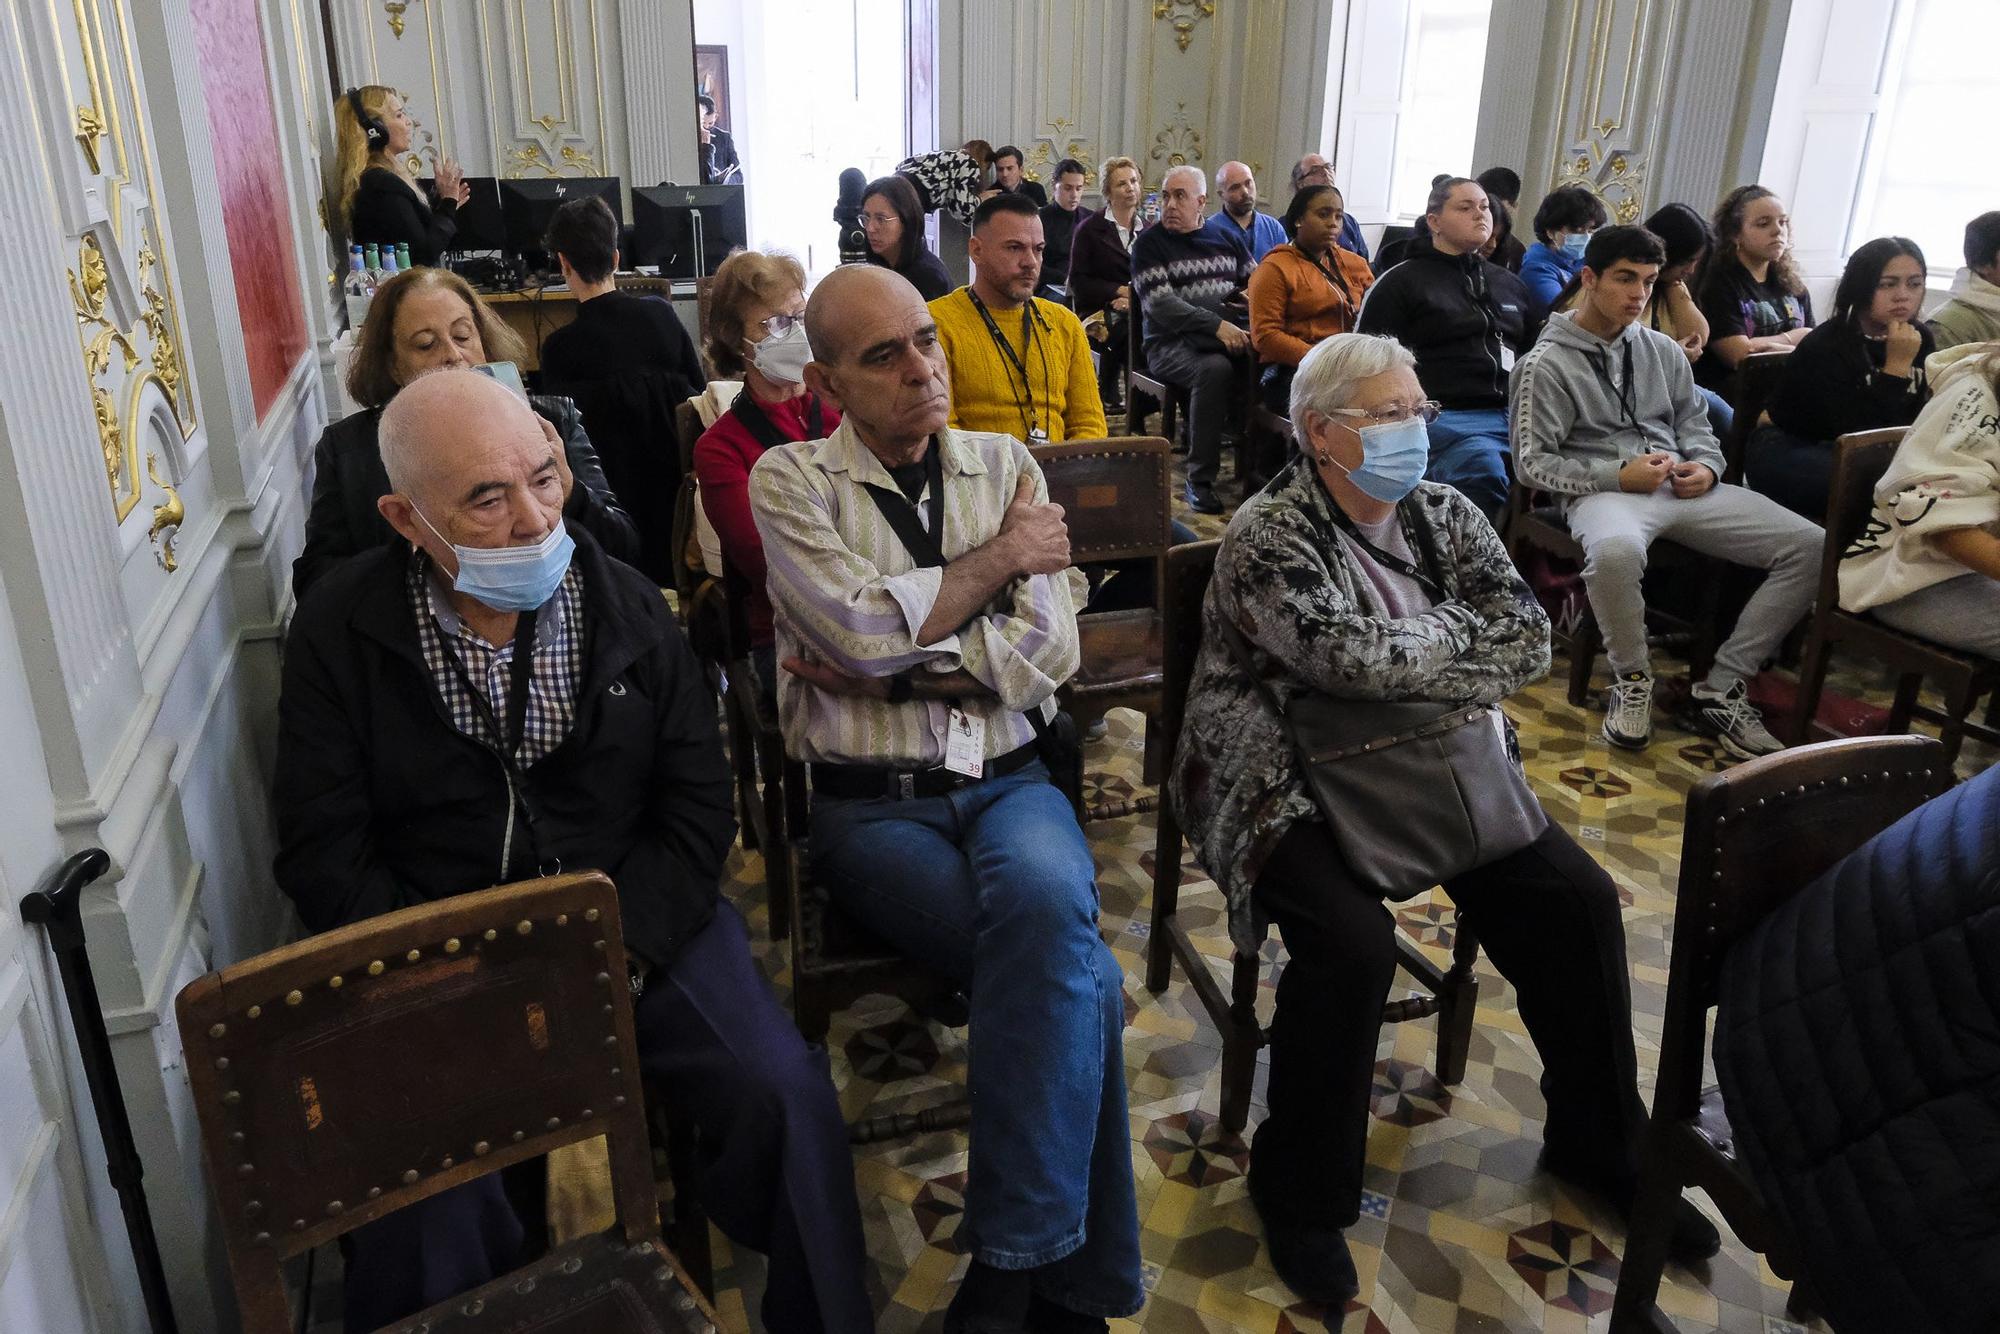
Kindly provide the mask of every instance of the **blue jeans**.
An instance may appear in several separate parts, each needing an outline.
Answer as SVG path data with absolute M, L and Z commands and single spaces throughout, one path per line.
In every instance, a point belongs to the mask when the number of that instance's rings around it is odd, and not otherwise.
M 1132 1314 L 1144 1303 L 1122 1044 L 1124 1019 L 1121 968 L 1098 934 L 1094 860 L 1067 800 L 1038 762 L 941 797 L 911 800 L 815 798 L 811 824 L 812 871 L 841 907 L 905 954 L 926 961 L 966 983 L 971 1009 L 971 1159 L 964 1225 L 971 1254 L 996 1269 L 1032 1269 L 1039 1294 L 1072 1311 L 1108 1317 Z
M 1720 442 L 1732 428 L 1735 410 L 1721 394 L 1711 389 L 1697 387 L 1697 392 L 1706 402 L 1711 430 Z
M 1426 479 L 1455 487 L 1493 521 L 1505 513 L 1511 478 L 1511 459 L 1507 414 L 1502 408 L 1443 411 L 1429 428 L 1430 458 Z

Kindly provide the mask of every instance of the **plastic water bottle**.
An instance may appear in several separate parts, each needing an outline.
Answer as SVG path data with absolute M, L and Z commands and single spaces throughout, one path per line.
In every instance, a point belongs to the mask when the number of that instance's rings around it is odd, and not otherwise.
M 381 260 L 378 246 L 370 244 L 365 247 L 365 269 L 371 280 L 379 282 L 381 275 Z
M 405 271 L 413 267 L 409 245 L 405 243 L 396 243 L 396 262 L 398 271 Z
M 361 245 L 350 246 L 350 267 L 342 286 L 349 327 L 358 333 L 365 321 L 375 288 L 366 271 L 364 253 Z
M 398 272 L 394 247 L 383 247 L 382 256 L 381 281 L 386 281 Z

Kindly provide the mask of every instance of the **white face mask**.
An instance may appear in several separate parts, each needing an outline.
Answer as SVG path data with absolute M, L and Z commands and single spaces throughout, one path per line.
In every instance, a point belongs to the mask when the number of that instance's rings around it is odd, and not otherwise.
M 802 383 L 804 366 L 813 359 L 802 319 L 796 321 L 784 333 L 771 335 L 752 347 L 752 363 L 765 378 L 776 383 L 791 384 Z

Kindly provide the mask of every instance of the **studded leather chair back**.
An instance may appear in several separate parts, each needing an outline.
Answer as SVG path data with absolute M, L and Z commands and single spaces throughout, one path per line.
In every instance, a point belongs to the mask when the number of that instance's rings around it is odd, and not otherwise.
M 657 1242 L 658 1224 L 616 891 L 601 873 L 586 873 L 519 883 L 399 911 L 310 938 L 196 979 L 177 998 L 177 1013 L 228 1256 L 248 1331 L 289 1327 L 280 1264 L 382 1215 L 511 1164 L 596 1136 L 608 1135 L 616 1208 L 626 1244 Z

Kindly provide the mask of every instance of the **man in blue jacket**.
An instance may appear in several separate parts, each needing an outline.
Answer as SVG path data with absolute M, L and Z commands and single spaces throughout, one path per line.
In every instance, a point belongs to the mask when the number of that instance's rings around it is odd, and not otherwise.
M 767 1328 L 858 1332 L 874 1328 L 861 1277 L 864 1254 L 846 1135 L 823 1053 L 806 1046 L 750 956 L 743 921 L 717 890 L 733 831 L 730 775 L 721 750 L 711 693 L 655 584 L 564 524 L 554 445 L 523 397 L 472 370 L 447 369 L 414 380 L 384 410 L 379 439 L 392 490 L 379 509 L 401 540 L 355 556 L 327 575 L 301 604 L 285 654 L 273 799 L 278 830 L 277 879 L 311 932 L 559 869 L 603 869 L 617 885 L 641 1062 L 648 1080 L 693 1112 L 704 1148 L 703 1199 L 726 1234 L 771 1256 L 763 1313 Z M 516 1267 L 523 1232 L 493 1173 L 354 1230 L 345 1278 L 346 1328 L 373 1331 Z

